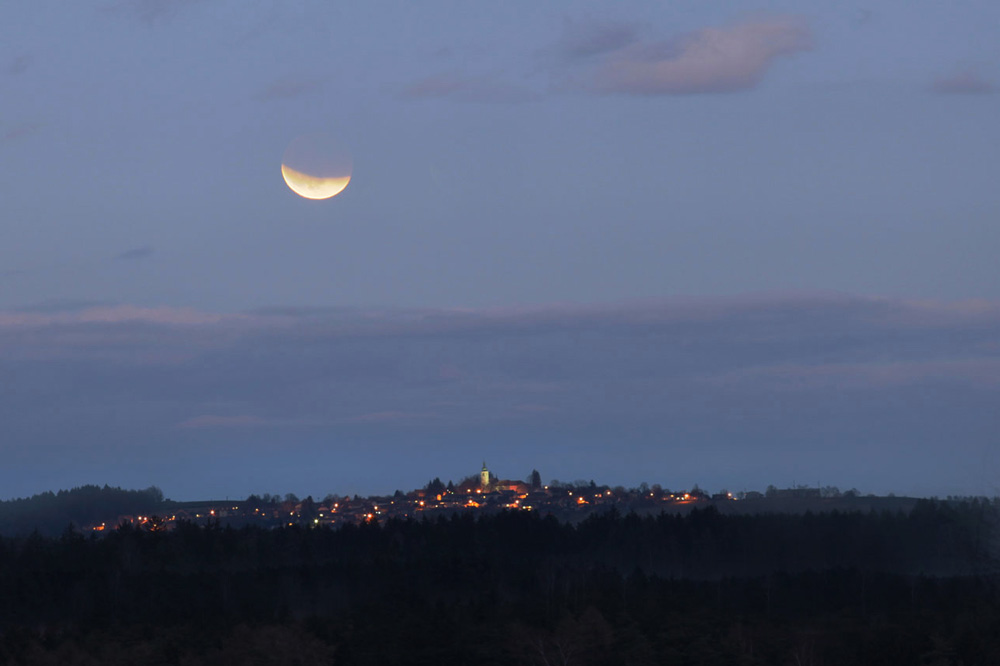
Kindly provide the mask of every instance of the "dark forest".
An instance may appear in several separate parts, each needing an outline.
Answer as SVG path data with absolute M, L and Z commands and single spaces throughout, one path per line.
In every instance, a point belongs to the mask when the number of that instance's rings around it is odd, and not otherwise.
M 1000 664 L 996 505 L 985 501 L 949 502 L 921 500 L 911 512 L 725 515 L 710 507 L 682 516 L 597 513 L 575 526 L 530 511 L 377 522 L 334 529 L 273 529 L 183 525 L 168 533 L 123 526 L 102 536 L 84 536 L 70 528 L 60 537 L 32 535 L 0 539 L 0 663 L 9 664 L 590 664 Z

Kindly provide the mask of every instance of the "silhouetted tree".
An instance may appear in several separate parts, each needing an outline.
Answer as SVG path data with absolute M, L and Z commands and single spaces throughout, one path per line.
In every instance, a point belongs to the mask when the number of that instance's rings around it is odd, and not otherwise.
M 314 520 L 318 517 L 318 507 L 310 494 L 304 499 L 301 502 L 300 516 L 302 520 L 308 523 Z

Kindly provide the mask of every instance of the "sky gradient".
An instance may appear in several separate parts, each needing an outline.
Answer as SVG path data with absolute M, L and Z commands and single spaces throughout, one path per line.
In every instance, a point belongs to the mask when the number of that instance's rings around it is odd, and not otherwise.
M 0 498 L 89 483 L 160 487 L 174 499 L 259 492 L 378 492 L 472 474 L 485 457 L 500 475 L 522 478 L 536 466 L 546 478 L 737 489 L 806 483 L 915 494 L 997 493 L 1000 488 L 1000 261 L 1000 150 L 1000 7 L 994 2 L 889 1 L 877 4 L 790 2 L 692 3 L 351 3 L 212 0 L 113 0 L 73 4 L 42 1 L 0 7 L 0 455 Z M 354 177 L 342 195 L 320 202 L 299 199 L 281 181 L 280 157 L 296 135 L 324 131 L 352 150 Z

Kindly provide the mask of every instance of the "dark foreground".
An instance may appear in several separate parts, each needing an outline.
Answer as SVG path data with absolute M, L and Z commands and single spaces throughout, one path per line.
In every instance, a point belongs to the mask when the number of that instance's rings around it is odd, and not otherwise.
M 467 515 L 422 522 L 398 521 L 339 529 L 240 530 L 183 525 L 169 534 L 125 528 L 98 539 L 68 532 L 61 538 L 0 539 L 0 664 L 595 664 L 832 664 L 1000 665 L 1000 589 L 995 555 L 997 508 L 985 503 L 945 504 L 922 500 L 910 514 L 722 515 L 711 509 L 680 516 L 595 515 L 575 527 L 524 511 L 477 518 Z

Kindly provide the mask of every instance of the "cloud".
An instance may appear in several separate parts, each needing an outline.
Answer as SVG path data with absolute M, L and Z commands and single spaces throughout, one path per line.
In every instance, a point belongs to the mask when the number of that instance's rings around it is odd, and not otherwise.
M 353 382 L 352 399 L 361 399 L 369 388 L 374 396 L 441 392 L 435 400 L 468 399 L 470 389 L 520 397 L 510 405 L 533 403 L 535 394 L 580 390 L 589 380 L 674 382 L 682 379 L 789 374 L 789 368 L 810 368 L 829 375 L 836 367 L 854 375 L 867 368 L 873 378 L 888 368 L 911 382 L 952 376 L 956 381 L 972 381 L 969 365 L 980 361 L 986 369 L 1000 354 L 1000 303 L 985 300 L 965 303 L 918 302 L 833 295 L 762 295 L 741 297 L 602 304 L 473 309 L 275 309 L 244 313 L 218 313 L 182 308 L 92 305 L 73 309 L 0 311 L 0 350 L 9 358 L 42 345 L 64 357 L 88 358 L 88 350 L 115 339 L 114 347 L 129 350 L 162 348 L 199 354 L 224 354 L 226 363 L 244 369 L 267 368 L 286 383 L 297 381 L 295 373 Z M 389 413 L 381 403 L 340 415 L 352 419 L 359 414 L 426 413 L 426 409 L 395 408 Z
M 198 326 L 245 320 L 248 315 L 236 314 L 210 313 L 188 308 L 155 307 L 150 308 L 126 305 L 92 306 L 79 309 L 42 311 L 32 310 L 0 311 L 0 330 L 12 328 L 36 328 L 79 325 L 140 323 L 164 326 Z
M 757 86 L 776 59 L 810 49 L 812 41 L 809 29 L 803 21 L 788 15 L 747 22 L 729 27 L 713 27 L 705 28 L 668 42 L 634 44 L 607 54 L 601 63 L 588 76 L 583 87 L 600 93 L 619 93 L 641 95 L 720 93 L 743 91 Z
M 9 436 L 0 443 L 0 455 L 42 456 L 38 451 L 112 446 L 144 461 L 180 441 L 198 449 L 186 463 L 239 444 L 246 460 L 299 446 L 300 459 L 331 464 L 412 450 L 437 451 L 440 442 L 456 442 L 448 455 L 478 447 L 480 438 L 492 438 L 505 453 L 530 440 L 571 452 L 579 441 L 604 442 L 598 452 L 645 445 L 663 463 L 707 449 L 727 458 L 759 461 L 785 446 L 784 461 L 802 446 L 835 446 L 843 459 L 864 460 L 874 442 L 904 450 L 908 460 L 995 445 L 1000 394 L 1000 301 L 950 303 L 822 294 L 761 294 L 735 297 L 478 309 L 282 308 L 236 313 L 124 305 L 0 312 L 0 417 Z
M 465 377 L 465 375 L 460 368 L 453 364 L 449 363 L 444 363 L 439 368 L 439 375 L 442 379 L 453 380 L 461 379 Z
M 526 414 L 542 414 L 556 411 L 556 409 L 548 405 L 531 403 L 526 403 L 513 406 L 513 411 Z
M 264 101 L 288 99 L 297 98 L 314 92 L 319 89 L 319 84 L 314 81 L 290 80 L 281 80 L 273 83 L 256 95 L 256 99 Z
M 556 45 L 556 52 L 571 59 L 588 58 L 620 49 L 635 42 L 637 38 L 637 31 L 635 26 L 625 23 L 605 21 L 601 22 L 586 21 L 582 22 L 568 21 L 564 27 L 563 35 Z
M 931 87 L 932 92 L 942 94 L 978 94 L 993 93 L 997 91 L 997 86 L 976 72 L 968 70 L 947 77 L 943 77 L 934 81 Z
M 416 413 L 404 411 L 379 411 L 346 418 L 342 421 L 349 423 L 360 423 L 375 424 L 390 423 L 411 422 L 425 420 L 429 418 L 433 418 L 433 414 L 421 413 Z
M 205 2 L 207 0 L 119 0 L 112 4 L 104 7 L 104 10 L 113 13 L 117 13 L 143 21 L 150 24 L 169 19 L 188 7 Z
M 468 85 L 468 81 L 464 79 L 454 72 L 427 77 L 411 85 L 403 92 L 403 96 L 413 98 L 425 98 L 444 97 L 464 90 Z
M 243 428 L 264 426 L 269 425 L 268 421 L 259 417 L 248 415 L 226 416 L 211 414 L 205 414 L 185 420 L 177 424 L 177 428 L 188 429 L 227 428 Z
M 6 71 L 9 75 L 14 76 L 19 75 L 27 71 L 33 60 L 32 56 L 27 54 L 22 54 L 12 59 L 7 66 Z
M 111 257 L 111 260 L 116 261 L 131 261 L 149 258 L 154 255 L 154 248 L 151 246 L 143 246 L 131 249 Z
M 890 389 L 937 382 L 954 382 L 986 388 L 1000 388 L 1000 358 L 980 358 L 968 360 L 934 360 L 928 361 L 852 363 L 799 365 L 795 364 L 746 369 L 713 377 L 710 381 L 734 385 L 745 383 L 759 387 L 766 386 L 769 390 L 792 391 L 834 389 L 843 391 L 856 390 L 864 391 Z
M 857 8 L 850 19 L 850 23 L 853 28 L 859 28 L 871 22 L 876 16 L 874 12 L 866 8 Z
M 534 101 L 541 97 L 537 92 L 529 88 L 504 81 L 494 76 L 484 76 L 472 77 L 450 71 L 425 78 L 407 87 L 402 93 L 403 98 L 420 99 L 449 98 L 464 102 L 487 103 L 520 103 Z
M 2 134 L 0 134 L 0 144 L 15 140 L 35 133 L 41 129 L 41 125 L 37 123 L 23 123 L 6 131 Z

